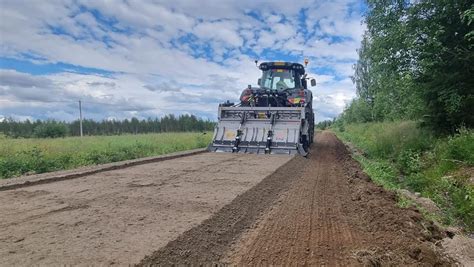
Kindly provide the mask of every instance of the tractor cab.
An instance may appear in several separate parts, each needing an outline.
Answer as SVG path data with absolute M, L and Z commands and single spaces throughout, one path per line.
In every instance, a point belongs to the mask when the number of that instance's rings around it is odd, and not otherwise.
M 280 91 L 288 89 L 307 89 L 306 82 L 304 78 L 305 70 L 303 65 L 297 63 L 281 62 L 268 62 L 260 64 L 259 69 L 262 70 L 262 77 L 259 79 L 258 84 L 261 88 L 265 89 L 276 90 Z
M 242 106 L 271 107 L 281 107 L 304 106 L 309 105 L 311 108 L 312 94 L 307 85 L 307 79 L 303 65 L 298 63 L 284 62 L 264 62 L 259 65 L 259 69 L 262 71 L 262 75 L 258 82 L 259 88 L 252 88 L 249 84 L 249 87 L 243 90 L 240 98 Z M 311 79 L 311 85 L 315 85 L 315 80 Z

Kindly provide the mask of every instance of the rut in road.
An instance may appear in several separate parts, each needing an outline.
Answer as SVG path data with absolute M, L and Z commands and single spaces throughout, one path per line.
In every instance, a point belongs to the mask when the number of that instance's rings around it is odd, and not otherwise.
M 253 265 L 282 264 L 343 266 L 354 265 L 447 265 L 451 263 L 438 252 L 434 243 L 445 235 L 430 222 L 424 221 L 416 209 L 402 209 L 396 206 L 397 197 L 394 193 L 388 192 L 373 184 L 351 157 L 344 145 L 330 131 L 318 134 L 310 157 L 306 159 L 296 158 L 256 186 L 239 197 L 201 225 L 187 232 L 143 260 L 140 264 L 171 263 L 226 263 L 244 265 Z
M 433 234 L 439 236 L 434 227 L 428 223 L 424 226 L 416 222 L 422 222 L 419 214 L 412 210 L 402 210 L 396 207 L 395 196 L 372 184 L 349 156 L 345 147 L 332 133 L 324 132 L 318 136 L 314 151 L 300 177 L 280 200 L 280 204 L 264 216 L 255 228 L 242 237 L 241 241 L 229 253 L 229 262 L 244 264 L 285 264 L 294 263 L 312 265 L 344 266 L 366 264 L 409 264 L 426 263 L 430 265 L 443 262 L 432 248 L 432 243 L 422 241 L 431 238 Z M 418 234 L 423 231 L 426 235 Z
M 260 226 L 248 234 L 246 242 L 242 242 L 232 261 L 247 264 L 286 264 L 290 263 L 313 264 L 346 265 L 355 263 L 355 259 L 347 256 L 360 244 L 365 243 L 364 234 L 352 227 L 346 214 L 345 207 L 350 206 L 353 202 L 350 196 L 350 185 L 344 177 L 335 144 L 336 140 L 328 135 L 322 135 L 319 140 L 313 156 L 302 171 L 303 175 L 293 186 L 282 199 L 278 208 L 267 214 Z

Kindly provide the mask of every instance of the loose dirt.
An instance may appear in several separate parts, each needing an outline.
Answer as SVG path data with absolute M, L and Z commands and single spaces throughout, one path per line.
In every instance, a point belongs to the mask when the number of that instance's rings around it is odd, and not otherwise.
M 250 190 L 239 196 L 201 224 L 185 232 L 180 236 L 141 261 L 141 265 L 160 264 L 199 264 L 222 263 L 242 265 L 287 265 L 370 266 L 391 265 L 442 266 L 451 264 L 450 260 L 442 256 L 437 245 L 445 235 L 433 223 L 425 221 L 415 208 L 404 209 L 397 207 L 397 196 L 373 184 L 351 157 L 344 145 L 332 133 L 324 132 L 317 135 L 316 142 L 308 159 L 296 157 Z
M 446 238 L 441 242 L 442 246 L 447 254 L 458 262 L 462 266 L 474 266 L 474 236 L 466 236 L 461 233 L 457 233 L 456 235 L 451 238 Z
M 277 168 L 290 160 L 290 156 L 265 156 L 207 153 L 101 173 L 74 179 L 26 187 L 0 192 L 0 266 L 23 265 L 101 265 L 116 264 L 125 265 L 138 263 L 144 256 L 165 245 L 187 230 L 197 226 L 235 198 L 260 182 Z

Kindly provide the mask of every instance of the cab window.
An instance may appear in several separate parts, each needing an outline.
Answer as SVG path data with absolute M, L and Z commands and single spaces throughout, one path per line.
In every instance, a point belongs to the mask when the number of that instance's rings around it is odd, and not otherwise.
M 271 69 L 263 72 L 262 81 L 262 86 L 269 89 L 277 90 L 281 90 L 295 88 L 295 82 L 293 70 L 283 69 Z

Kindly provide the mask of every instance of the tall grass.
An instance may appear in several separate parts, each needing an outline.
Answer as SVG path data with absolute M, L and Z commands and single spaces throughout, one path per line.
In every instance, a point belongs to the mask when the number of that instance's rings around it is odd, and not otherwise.
M 432 199 L 442 210 L 444 214 L 444 224 L 459 224 L 465 226 L 467 230 L 474 231 L 474 186 L 471 179 L 474 162 L 474 130 L 461 129 L 458 134 L 443 138 L 437 138 L 430 132 L 418 127 L 416 123 L 412 121 L 395 122 L 369 123 L 344 125 L 341 132 L 340 126 L 333 129 L 341 139 L 351 143 L 363 151 L 363 155 L 355 156 L 375 182 L 389 189 L 405 188 L 419 193 L 423 196 Z
M 407 150 L 418 151 L 426 150 L 432 146 L 434 138 L 429 131 L 417 127 L 416 123 L 412 121 L 403 121 L 401 122 L 391 122 L 373 123 L 353 124 L 345 125 L 345 130 L 339 133 L 340 136 L 361 148 L 368 157 L 388 159 L 393 158 Z
M 52 171 L 69 169 L 81 166 L 92 165 L 164 154 L 185 150 L 205 147 L 210 142 L 211 134 L 195 133 L 171 133 L 109 136 L 99 136 L 73 137 L 50 139 L 13 139 L 0 136 L 0 178 L 7 178 L 27 174 L 42 173 Z

